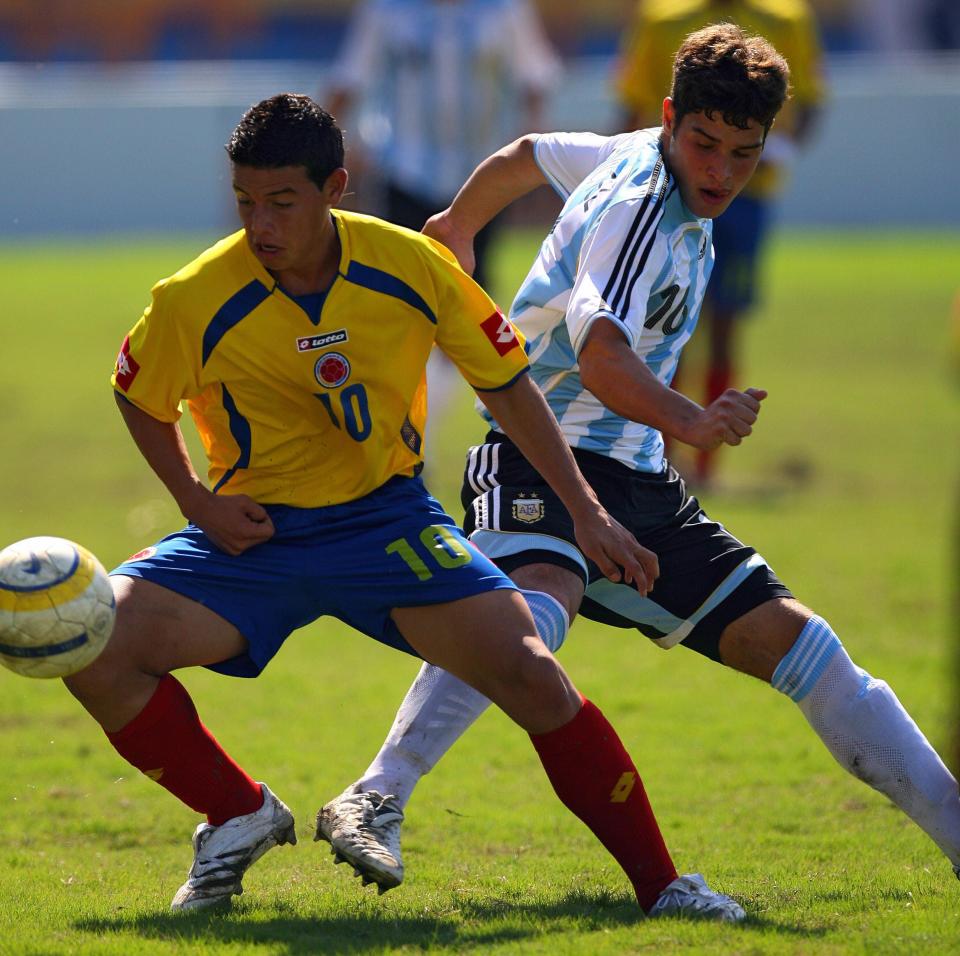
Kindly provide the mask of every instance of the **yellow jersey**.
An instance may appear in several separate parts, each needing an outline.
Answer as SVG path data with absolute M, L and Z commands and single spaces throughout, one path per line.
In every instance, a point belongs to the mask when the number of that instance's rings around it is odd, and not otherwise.
M 494 390 L 508 386 L 529 368 L 522 339 L 484 291 L 460 269 L 450 251 L 428 238 L 366 215 L 332 210 L 342 250 L 337 274 L 327 292 L 313 298 L 310 309 L 286 293 L 253 254 L 242 230 L 224 239 L 152 289 L 152 302 L 123 343 L 111 380 L 114 388 L 144 412 L 163 422 L 177 422 L 185 399 L 196 425 L 209 463 L 208 478 L 215 492 L 246 494 L 259 502 L 313 508 L 354 500 L 376 489 L 394 475 L 414 476 L 421 466 L 426 407 L 425 363 L 435 342 L 476 390 Z
M 635 17 L 623 47 L 615 80 L 615 89 L 621 103 L 631 114 L 642 117 L 644 125 L 655 125 L 660 121 L 663 99 L 671 92 L 674 57 L 684 39 L 692 32 L 717 22 L 734 22 L 748 33 L 764 36 L 788 62 L 790 69 L 791 96 L 776 119 L 774 128 L 778 134 L 792 135 L 796 107 L 813 107 L 820 103 L 824 94 L 821 60 L 822 52 L 812 11 L 805 0 L 660 0 L 639 0 Z M 774 192 L 781 182 L 775 164 L 762 164 L 744 192 L 762 197 Z

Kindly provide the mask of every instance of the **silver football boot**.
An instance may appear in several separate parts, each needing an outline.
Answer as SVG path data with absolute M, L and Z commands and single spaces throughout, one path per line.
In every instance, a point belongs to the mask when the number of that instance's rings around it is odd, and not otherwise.
M 687 874 L 678 877 L 663 890 L 648 915 L 651 919 L 667 916 L 678 916 L 728 922 L 740 922 L 746 919 L 746 914 L 742 907 L 729 896 L 712 891 L 701 874 Z
M 382 795 L 376 791 L 360 791 L 355 784 L 326 804 L 318 813 L 315 841 L 323 839 L 330 843 L 335 865 L 347 861 L 354 869 L 354 874 L 361 878 L 364 886 L 375 883 L 380 894 L 399 885 L 404 878 L 400 847 L 400 828 L 404 815 L 394 795 Z
M 204 822 L 196 828 L 193 837 L 195 858 L 186 881 L 177 892 L 171 903 L 171 909 L 177 911 L 195 910 L 231 902 L 231 897 L 243 893 L 241 881 L 245 871 L 271 848 L 278 845 L 296 843 L 294 819 L 288 807 L 273 794 L 266 785 L 261 783 L 263 806 L 255 812 L 232 818 L 218 827 Z

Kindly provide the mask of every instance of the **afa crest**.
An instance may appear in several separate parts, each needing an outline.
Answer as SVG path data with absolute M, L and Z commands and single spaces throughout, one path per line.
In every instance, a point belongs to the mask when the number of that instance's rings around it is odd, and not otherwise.
M 545 511 L 543 499 L 534 494 L 528 495 L 522 493 L 512 501 L 512 515 L 515 520 L 525 523 L 534 523 L 541 520 L 544 516 Z

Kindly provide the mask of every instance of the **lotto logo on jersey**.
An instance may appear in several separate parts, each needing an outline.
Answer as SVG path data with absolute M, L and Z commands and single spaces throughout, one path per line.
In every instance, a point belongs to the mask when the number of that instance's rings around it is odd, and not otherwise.
M 504 356 L 512 349 L 519 346 L 519 340 L 512 325 L 499 309 L 480 325 L 483 331 L 500 356 Z
M 327 388 L 335 388 L 346 382 L 350 375 L 351 367 L 347 358 L 339 352 L 329 352 L 320 357 L 315 364 L 315 376 L 319 384 Z
M 124 340 L 116 360 L 115 377 L 116 382 L 125 392 L 129 389 L 140 369 L 139 365 L 130 353 L 129 348 L 129 335 Z
M 297 348 L 298 352 L 316 350 L 333 345 L 348 341 L 348 332 L 344 329 L 342 329 L 323 334 L 297 338 Z

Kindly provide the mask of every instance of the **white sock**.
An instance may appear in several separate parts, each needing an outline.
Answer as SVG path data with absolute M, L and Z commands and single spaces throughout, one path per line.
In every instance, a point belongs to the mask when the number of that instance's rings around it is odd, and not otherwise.
M 470 726 L 490 705 L 490 700 L 448 672 L 425 662 L 400 706 L 390 731 L 376 756 L 356 785 L 362 790 L 394 795 L 404 808 L 421 777 L 428 773 Z M 569 627 L 569 618 L 563 606 L 548 593 L 521 589 L 521 593 L 527 601 L 541 638 L 550 650 L 555 652 L 562 645 Z
M 960 865 L 960 798 L 956 781 L 887 684 L 874 678 L 853 663 L 827 622 L 816 616 L 807 621 L 793 648 L 778 665 L 770 684 L 792 698 L 840 765 L 893 801 L 930 836 L 955 866 Z

